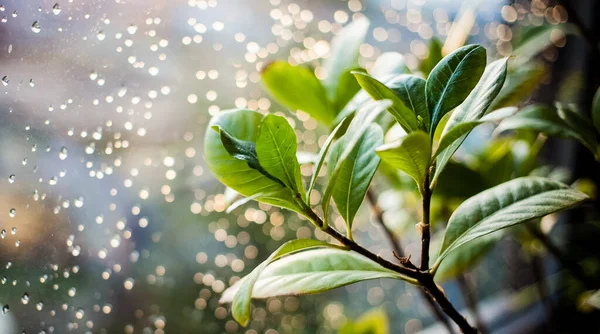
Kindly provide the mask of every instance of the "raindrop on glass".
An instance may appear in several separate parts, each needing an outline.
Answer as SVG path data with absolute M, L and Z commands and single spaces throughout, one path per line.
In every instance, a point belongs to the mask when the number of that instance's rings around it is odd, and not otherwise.
M 16 210 L 15 208 L 11 208 L 9 211 L 9 215 L 11 218 L 16 216 Z
M 59 152 L 59 157 L 61 160 L 65 160 L 66 159 L 68 155 L 68 151 L 66 147 L 62 146 Z
M 8 178 L 9 183 L 11 183 L 11 184 L 15 182 L 15 174 L 11 174 Z
M 34 21 L 31 27 L 31 30 L 35 33 L 39 33 L 41 31 L 41 27 L 39 22 L 38 21 Z
M 26 305 L 27 305 L 30 299 L 30 297 L 28 293 L 26 293 L 22 296 L 21 301 L 22 303 Z
M 61 10 L 60 5 L 57 3 L 56 2 L 52 8 L 52 11 L 54 15 L 56 15 L 60 14 Z

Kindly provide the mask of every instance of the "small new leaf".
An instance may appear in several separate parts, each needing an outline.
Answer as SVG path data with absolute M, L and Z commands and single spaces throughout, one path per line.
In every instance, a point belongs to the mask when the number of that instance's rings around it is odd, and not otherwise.
M 260 126 L 258 137 L 256 141 L 256 153 L 261 166 L 271 175 L 282 181 L 287 187 L 293 190 L 295 194 L 303 194 L 304 190 L 299 165 L 296 157 L 297 145 L 296 135 L 293 129 L 284 117 L 269 114 L 265 116 Z
M 422 193 L 425 189 L 424 186 L 431 156 L 431 144 L 430 139 L 427 133 L 421 131 L 417 131 L 407 135 L 399 140 L 379 147 L 376 152 L 385 162 L 409 175 L 414 179 Z
M 407 107 L 394 91 L 376 79 L 365 73 L 355 72 L 354 75 L 360 85 L 373 99 L 377 101 L 385 99 L 391 100 L 393 104 L 387 109 L 406 132 L 411 132 L 419 129 L 418 122 L 415 113 Z

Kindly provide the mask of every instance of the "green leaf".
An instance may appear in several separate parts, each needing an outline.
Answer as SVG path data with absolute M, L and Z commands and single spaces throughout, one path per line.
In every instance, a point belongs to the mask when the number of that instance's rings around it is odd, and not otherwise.
M 232 314 L 235 320 L 243 326 L 247 325 L 250 319 L 251 313 L 251 305 L 252 293 L 255 285 L 261 274 L 269 264 L 285 255 L 308 249 L 322 247 L 336 247 L 323 241 L 308 239 L 298 239 L 289 241 L 282 245 L 240 282 L 240 284 L 235 285 L 226 290 L 220 300 L 220 303 L 232 302 Z
M 436 65 L 441 61 L 443 57 L 442 50 L 442 43 L 435 37 L 431 39 L 429 47 L 429 54 L 427 58 L 422 61 L 419 65 L 419 70 L 426 76 L 428 76 Z
M 389 323 L 387 315 L 383 309 L 378 308 L 367 312 L 363 314 L 357 319 L 354 321 L 349 321 L 342 326 L 338 332 L 338 334 L 389 334 Z
M 467 45 L 456 50 L 444 58 L 436 65 L 427 79 L 426 88 L 426 94 L 428 107 L 431 118 L 430 134 L 433 134 L 441 118 L 446 114 L 462 103 L 476 85 L 484 71 L 486 62 L 486 50 L 482 46 L 476 45 Z
M 338 135 L 342 128 L 346 128 L 346 124 L 349 119 L 345 119 L 337 125 L 328 137 L 322 147 L 316 160 L 315 168 L 314 169 L 313 174 L 309 183 L 309 186 L 306 192 L 306 198 L 310 198 L 310 194 L 316 183 L 319 173 L 327 155 L 327 153 L 333 141 Z
M 456 124 L 450 130 L 443 134 L 435 153 L 434 152 L 433 159 L 434 159 L 439 155 L 443 153 L 445 158 L 448 156 L 442 165 L 445 165 L 449 159 L 469 133 L 475 128 L 480 125 L 487 122 L 496 122 L 513 115 L 517 111 L 517 107 L 509 107 L 497 110 L 483 117 L 476 121 L 468 121 Z M 443 169 L 441 165 L 437 165 L 440 171 Z M 450 150 L 452 154 L 447 154 Z
M 592 106 L 592 110 L 591 114 L 594 126 L 595 126 L 597 132 L 600 133 L 600 87 L 596 92 L 593 99 Z
M 276 61 L 267 65 L 261 72 L 261 79 L 265 88 L 272 97 L 280 104 L 294 111 L 301 110 L 309 114 L 318 121 L 328 125 L 332 123 L 336 115 L 336 112 L 328 100 L 326 92 L 320 81 L 317 79 L 312 70 L 302 67 L 292 65 L 282 61 Z
M 333 106 L 336 112 L 338 112 L 343 109 L 354 96 L 361 90 L 360 86 L 352 73 L 355 72 L 364 72 L 366 73 L 364 69 L 360 68 L 353 68 L 342 73 L 339 80 L 336 93 L 333 102 Z
M 502 233 L 494 233 L 474 240 L 459 248 L 455 252 L 451 252 L 441 263 L 435 274 L 435 278 L 437 282 L 443 282 L 453 279 L 469 270 L 477 265 L 488 253 L 502 236 Z
M 426 81 L 419 77 L 412 75 L 400 75 L 388 83 L 387 86 L 391 88 L 400 99 L 406 107 L 410 109 L 417 117 L 417 122 L 420 129 L 425 131 L 429 131 L 430 121 L 430 117 L 425 94 Z
M 330 201 L 337 179 L 342 171 L 342 167 L 355 148 L 359 143 L 363 135 L 369 128 L 371 124 L 382 112 L 392 104 L 387 100 L 381 101 L 373 101 L 364 105 L 358 112 L 350 124 L 346 133 L 340 140 L 344 142 L 343 146 L 339 146 L 339 152 L 336 153 L 335 146 L 333 152 L 338 156 L 336 166 L 327 166 L 332 170 L 322 198 L 322 206 L 324 213 L 324 227 L 327 227 L 329 219 L 329 207 Z
M 489 109 L 493 110 L 516 105 L 531 95 L 539 85 L 546 72 L 546 68 L 544 64 L 536 61 L 532 61 L 519 66 L 509 66 L 505 82 L 497 96 L 492 103 Z
M 391 270 L 385 268 L 373 261 L 355 252 L 332 248 L 314 249 L 288 255 L 273 262 L 260 272 L 252 290 L 252 298 L 258 299 L 288 295 L 300 295 L 320 293 L 353 283 L 367 280 L 383 278 L 400 279 L 414 281 Z M 246 276 L 225 291 L 221 298 L 220 302 L 225 303 L 230 302 L 235 299 L 237 294 L 250 278 Z
M 340 78 L 344 72 L 357 67 L 360 47 L 367 35 L 370 23 L 366 17 L 362 17 L 350 23 L 340 30 L 340 32 L 331 40 L 331 56 L 324 61 L 322 65 L 327 75 L 323 82 L 330 100 L 333 100 L 337 91 Z
M 424 192 L 424 186 L 431 155 L 431 145 L 429 136 L 425 132 L 417 131 L 407 135 L 399 140 L 382 146 L 377 149 L 377 153 L 384 161 L 411 176 L 416 182 L 421 192 Z
M 376 79 L 364 73 L 356 72 L 354 74 L 359 84 L 373 99 L 377 101 L 385 99 L 391 100 L 393 104 L 387 109 L 406 132 L 411 132 L 419 129 L 419 128 L 416 116 L 413 111 L 412 111 L 405 106 L 403 102 L 394 91 Z
M 494 232 L 529 220 L 542 217 L 555 212 L 569 208 L 580 203 L 588 198 L 588 196 L 561 183 L 547 179 L 529 176 L 514 179 L 482 192 L 468 199 L 457 208 L 449 219 L 439 256 L 434 268 L 438 267 L 441 261 L 451 252 L 466 243 Z
M 338 162 L 337 160 L 342 152 L 345 144 L 345 140 L 338 141 L 335 145 L 334 154 L 330 155 L 329 166 L 335 166 L 340 170 L 333 187 L 332 196 L 342 217 L 346 221 L 348 233 L 348 237 L 352 239 L 352 224 L 355 216 L 359 208 L 363 201 L 372 179 L 379 165 L 380 159 L 375 152 L 375 148 L 383 144 L 383 132 L 380 126 L 375 124 L 371 124 L 360 138 L 354 148 L 343 162 Z
M 594 154 L 596 154 L 596 150 L 598 146 L 597 134 L 595 129 L 590 119 L 586 117 L 566 106 L 559 104 L 557 106 L 557 112 L 560 118 L 564 120 L 578 135 L 582 144 L 588 148 Z
M 518 66 L 522 65 L 530 60 L 534 57 L 553 45 L 551 34 L 555 31 L 561 30 L 566 35 L 578 33 L 576 26 L 570 23 L 564 23 L 559 25 L 547 24 L 530 30 L 532 31 L 522 36 L 515 37 L 512 39 L 520 44 L 514 47 L 512 54 L 515 58 L 514 65 Z
M 258 136 L 256 142 L 256 150 L 259 163 L 267 172 L 283 182 L 286 186 L 294 191 L 294 194 L 304 194 L 304 188 L 300 171 L 300 167 L 296 158 L 297 144 L 296 134 L 288 122 L 284 117 L 270 114 L 265 116 L 260 126 Z
M 284 186 L 282 182 L 273 176 L 268 174 L 260 164 L 256 165 L 251 158 L 252 153 L 251 144 L 255 144 L 258 134 L 259 125 L 263 118 L 262 114 L 251 110 L 237 109 L 223 112 L 212 118 L 205 135 L 204 146 L 205 159 L 208 167 L 218 180 L 227 186 L 247 197 L 259 194 L 275 194 L 267 196 L 260 196 L 255 200 L 286 208 L 298 212 L 302 212 L 291 190 Z M 240 154 L 239 159 L 232 156 L 222 142 L 222 138 L 231 139 L 235 141 L 244 143 L 247 155 L 233 151 L 235 155 Z M 232 150 L 231 143 L 228 143 L 229 149 Z M 216 127 L 220 131 L 213 131 Z
M 558 112 L 546 106 L 540 105 L 532 105 L 524 109 L 514 116 L 502 121 L 497 129 L 498 132 L 510 130 L 527 130 L 544 133 L 551 136 L 556 136 L 566 138 L 574 139 L 580 142 L 594 152 L 594 144 L 588 142 L 581 132 L 584 129 L 574 129 L 569 123 L 574 124 L 576 115 L 569 115 L 564 112 L 561 114 L 565 117 L 571 117 L 568 122 L 559 116 Z
M 378 57 L 372 67 L 370 73 L 374 77 L 380 80 L 385 77 L 396 76 L 402 74 L 410 73 L 409 69 L 406 65 L 403 55 L 397 52 L 385 52 Z

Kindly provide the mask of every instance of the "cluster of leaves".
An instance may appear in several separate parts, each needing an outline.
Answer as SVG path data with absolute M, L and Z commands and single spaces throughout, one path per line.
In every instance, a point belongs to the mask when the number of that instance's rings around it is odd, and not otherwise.
M 420 286 L 422 274 L 433 276 L 449 254 L 459 254 L 473 242 L 505 228 L 566 209 L 585 200 L 587 196 L 557 181 L 537 176 L 520 177 L 483 191 L 468 199 L 457 208 L 449 219 L 438 256 L 431 267 L 427 264 L 418 275 L 409 275 L 383 266 L 372 259 L 350 250 L 353 222 L 381 160 L 412 177 L 422 196 L 429 200 L 442 172 L 470 132 L 480 124 L 498 121 L 515 113 L 517 108 L 506 106 L 512 97 L 503 87 L 507 77 L 507 58 L 499 59 L 487 65 L 485 48 L 474 44 L 461 47 L 444 57 L 433 51 L 429 63 L 422 64 L 420 73 L 411 74 L 399 53 L 384 53 L 368 74 L 357 67 L 358 51 L 369 25 L 365 18 L 347 25 L 333 41 L 331 56 L 323 65 L 327 78 L 320 81 L 311 69 L 275 61 L 264 68 L 262 78 L 266 90 L 282 105 L 292 110 L 302 110 L 333 130 L 318 153 L 313 174 L 306 189 L 297 158 L 297 139 L 294 130 L 285 117 L 248 110 L 233 110 L 221 113 L 211 120 L 205 139 L 205 156 L 209 168 L 221 182 L 246 197 L 244 201 L 255 200 L 289 209 L 299 213 L 325 232 L 335 231 L 328 224 L 331 198 L 348 226 L 341 246 L 308 239 L 292 240 L 283 245 L 248 275 L 226 290 L 220 301 L 232 303 L 233 317 L 244 326 L 250 321 L 251 298 L 317 293 L 360 281 L 378 278 L 401 279 Z M 317 216 L 308 199 L 324 163 L 327 167 L 328 180 L 321 201 L 323 217 Z M 404 134 L 399 140 L 384 144 L 384 133 L 399 127 Z M 511 89 L 519 90 L 517 79 Z M 504 94 L 503 101 L 495 101 Z
M 600 88 L 594 96 L 591 113 L 591 119 L 585 115 L 577 111 L 574 106 L 561 105 L 557 103 L 556 108 L 542 105 L 532 105 L 522 110 L 519 114 L 505 120 L 499 126 L 499 131 L 508 130 L 529 130 L 546 134 L 552 136 L 556 136 L 576 140 L 585 146 L 594 156 L 596 160 L 600 161 Z

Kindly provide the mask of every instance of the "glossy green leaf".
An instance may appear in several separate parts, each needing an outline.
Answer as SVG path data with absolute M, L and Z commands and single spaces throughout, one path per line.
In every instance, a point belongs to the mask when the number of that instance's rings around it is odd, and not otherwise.
M 591 114 L 594 126 L 595 126 L 597 132 L 600 133 L 600 87 L 596 92 L 593 99 L 592 108 L 592 112 Z
M 377 153 L 384 161 L 411 176 L 416 182 L 421 192 L 423 192 L 426 177 L 431 155 L 431 144 L 429 136 L 425 132 L 417 131 L 407 135 L 399 140 L 382 146 L 377 149 Z
M 493 101 L 489 109 L 494 110 L 506 107 L 517 105 L 532 94 L 537 88 L 546 72 L 546 68 L 544 64 L 536 61 L 532 61 L 518 66 L 509 66 L 507 73 L 505 82 L 497 96 Z
M 445 126 L 439 146 L 435 153 L 437 158 L 436 167 L 431 183 L 435 187 L 438 179 L 445 166 L 459 147 L 464 141 L 473 128 L 479 125 L 478 121 L 484 116 L 492 102 L 499 93 L 505 81 L 506 75 L 507 58 L 503 58 L 495 61 L 487 66 L 480 80 L 462 104 L 453 112 Z M 501 113 L 502 117 L 508 116 Z M 490 121 L 496 120 L 492 118 Z
M 597 134 L 595 128 L 589 118 L 582 115 L 576 111 L 571 109 L 570 107 L 559 104 L 557 106 L 557 112 L 560 118 L 564 120 L 567 125 L 577 133 L 580 140 L 589 150 L 596 154 L 596 150 L 598 146 Z
M 235 320 L 243 326 L 247 325 L 250 319 L 251 313 L 251 306 L 252 292 L 257 281 L 261 274 L 270 263 L 286 255 L 300 251 L 314 248 L 331 247 L 335 246 L 322 241 L 307 239 L 299 239 L 289 241 L 282 245 L 243 279 L 243 282 L 225 291 L 220 301 L 221 303 L 232 302 L 232 314 Z
M 325 160 L 330 147 L 334 140 L 338 135 L 341 130 L 342 129 L 346 128 L 346 124 L 348 119 L 346 119 L 339 123 L 334 129 L 328 137 L 322 147 L 317 158 L 314 170 L 308 188 L 306 192 L 306 198 L 310 198 L 310 194 L 315 184 L 322 166 Z
M 360 86 L 352 73 L 355 72 L 362 72 L 366 73 L 365 69 L 359 68 L 353 68 L 346 71 L 341 74 L 337 87 L 337 90 L 332 104 L 336 112 L 338 112 L 343 109 L 354 96 L 361 90 Z
M 331 124 L 335 118 L 336 112 L 328 99 L 326 91 L 319 80 L 315 76 L 313 71 L 305 67 L 295 66 L 283 61 L 276 61 L 267 65 L 261 72 L 261 79 L 266 90 L 278 103 L 292 110 L 301 110 L 307 113 L 317 120 L 327 125 Z
M 387 83 L 387 86 L 391 88 L 400 99 L 406 107 L 410 109 L 417 117 L 418 128 L 428 133 L 430 124 L 430 117 L 425 94 L 426 81 L 419 77 L 412 75 L 401 75 Z
M 427 58 L 422 61 L 419 65 L 419 70 L 426 76 L 428 76 L 436 65 L 441 61 L 443 57 L 442 50 L 442 43 L 435 37 L 431 39 L 429 46 L 429 54 Z
M 441 118 L 446 114 L 462 103 L 478 82 L 484 71 L 486 63 L 486 51 L 482 46 L 476 45 L 467 45 L 456 50 L 444 58 L 436 65 L 427 79 L 426 88 L 426 94 L 428 107 L 431 118 L 430 134 L 433 134 Z
M 325 228 L 328 224 L 329 218 L 329 206 L 335 185 L 342 170 L 344 163 L 352 153 L 364 134 L 373 122 L 386 108 L 390 107 L 391 103 L 387 100 L 381 101 L 372 101 L 363 106 L 358 112 L 350 124 L 344 136 L 339 139 L 344 142 L 339 146 L 339 152 L 335 150 L 335 144 L 332 154 L 334 153 L 338 156 L 335 166 L 328 166 L 331 171 L 328 182 L 323 194 L 322 201 L 322 205 L 324 213 L 324 222 Z
M 323 292 L 357 282 L 374 279 L 384 278 L 412 280 L 386 268 L 355 252 L 332 248 L 325 249 L 314 249 L 288 255 L 273 262 L 260 272 L 252 290 L 252 298 L 260 299 L 278 296 L 313 294 Z M 249 278 L 246 276 L 225 291 L 221 298 L 220 302 L 224 303 L 231 302 L 236 294 Z
M 355 72 L 354 74 L 361 87 L 376 101 L 387 99 L 394 103 L 387 109 L 406 132 L 411 132 L 419 129 L 417 118 L 413 111 L 408 108 L 393 90 L 387 87 L 381 82 L 365 73 Z
M 370 23 L 366 17 L 362 17 L 350 23 L 340 30 L 340 31 L 331 41 L 331 55 L 323 62 L 322 66 L 327 75 L 323 82 L 330 99 L 333 100 L 338 89 L 337 87 L 342 74 L 347 71 L 358 66 L 358 61 L 360 46 L 363 42 L 368 32 Z
M 385 52 L 378 57 L 372 67 L 370 73 L 374 77 L 380 79 L 391 76 L 396 76 L 402 74 L 410 73 L 409 69 L 406 65 L 403 55 L 397 52 Z
M 300 167 L 296 158 L 297 144 L 297 139 L 294 130 L 284 117 L 270 114 L 265 116 L 259 128 L 259 133 L 256 142 L 256 151 L 260 164 L 267 172 L 283 182 L 287 187 L 293 190 L 295 194 L 304 194 L 304 188 L 300 171 Z
M 349 238 L 352 238 L 352 225 L 355 216 L 359 208 L 363 201 L 372 179 L 379 165 L 380 159 L 375 152 L 375 148 L 383 144 L 383 132 L 380 126 L 376 124 L 371 124 L 360 138 L 354 148 L 343 162 L 338 162 L 337 160 L 342 152 L 345 144 L 345 140 L 341 140 L 336 143 L 331 155 L 328 165 L 340 168 L 340 170 L 333 187 L 332 196 L 339 212 L 346 222 Z
M 541 105 L 532 105 L 523 109 L 514 116 L 508 118 L 501 122 L 497 129 L 498 132 L 510 130 L 527 130 L 544 133 L 548 135 L 574 139 L 584 143 L 584 140 L 577 131 L 572 128 L 567 122 L 561 118 L 556 111 L 549 107 Z
M 459 247 L 468 242 L 502 229 L 572 207 L 586 200 L 588 196 L 561 183 L 547 179 L 529 176 L 514 179 L 482 192 L 468 199 L 459 206 L 450 217 L 438 259 L 434 268 L 438 267 L 440 262 L 451 252 L 455 250 L 460 251 Z
M 301 212 L 301 210 L 291 189 L 285 187 L 281 181 L 265 172 L 263 168 L 255 164 L 250 157 L 241 155 L 239 159 L 231 155 L 222 142 L 222 138 L 233 138 L 238 141 L 245 142 L 247 152 L 252 156 L 251 145 L 255 143 L 258 136 L 258 131 L 263 115 L 255 111 L 240 109 L 236 110 L 225 111 L 212 118 L 209 123 L 204 142 L 204 150 L 205 158 L 208 167 L 218 180 L 227 186 L 247 197 L 257 194 L 275 194 L 267 196 L 260 196 L 255 200 Z M 223 137 L 223 133 L 230 134 Z M 214 131 L 215 127 L 218 131 Z
M 361 315 L 358 319 L 349 321 L 342 326 L 338 332 L 338 334 L 389 334 L 389 321 L 384 309 L 378 308 L 367 312 Z
M 509 107 L 497 110 L 483 117 L 476 121 L 467 121 L 454 125 L 450 130 L 443 134 L 435 153 L 434 152 L 433 160 L 440 154 L 449 155 L 448 160 L 451 156 L 466 137 L 473 129 L 482 124 L 488 122 L 496 122 L 513 115 L 517 111 L 517 107 Z M 452 150 L 452 154 L 445 153 Z M 442 169 L 440 164 L 437 168 Z M 448 161 L 446 160 L 443 165 Z M 455 149 L 454 146 L 458 146 Z

